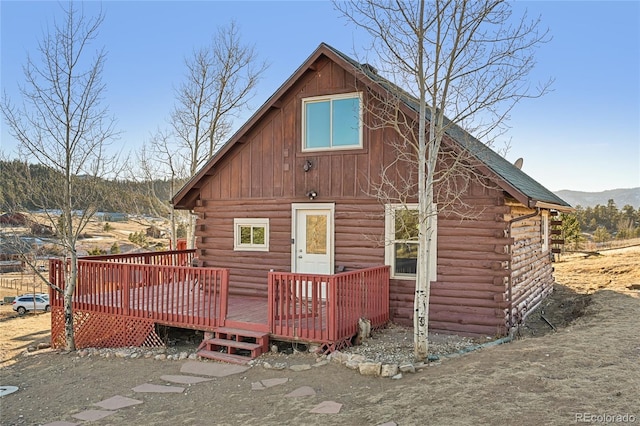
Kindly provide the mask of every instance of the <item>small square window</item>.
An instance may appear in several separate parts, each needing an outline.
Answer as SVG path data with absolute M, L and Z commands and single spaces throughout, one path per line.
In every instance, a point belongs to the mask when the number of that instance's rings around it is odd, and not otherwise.
M 249 218 L 244 218 L 240 219 L 234 219 L 234 251 L 269 251 L 269 220 L 262 218 L 257 219 Z
M 355 93 L 309 98 L 303 100 L 303 142 L 302 151 L 309 151 L 362 148 L 362 104 L 360 94 Z

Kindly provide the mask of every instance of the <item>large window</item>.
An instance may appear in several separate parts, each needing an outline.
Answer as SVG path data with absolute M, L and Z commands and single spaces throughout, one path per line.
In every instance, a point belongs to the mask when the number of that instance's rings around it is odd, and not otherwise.
M 234 219 L 234 250 L 239 251 L 269 251 L 269 219 L 260 219 L 250 218 L 248 219 Z
M 386 244 L 385 263 L 391 266 L 391 273 L 392 277 L 415 277 L 417 267 L 418 245 L 418 218 L 417 205 L 412 204 L 410 205 L 388 205 L 386 211 L 386 232 L 387 240 Z
M 350 149 L 362 147 L 362 105 L 360 93 L 347 94 L 303 99 L 303 122 L 302 127 L 303 151 L 311 151 L 335 149 Z

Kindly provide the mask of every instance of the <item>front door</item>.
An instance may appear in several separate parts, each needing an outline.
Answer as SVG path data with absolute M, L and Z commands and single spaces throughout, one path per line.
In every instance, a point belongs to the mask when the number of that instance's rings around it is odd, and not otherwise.
M 333 243 L 333 222 L 334 204 L 293 204 L 292 209 L 293 224 L 292 229 L 293 236 L 292 253 L 292 272 L 315 274 L 333 274 L 333 263 L 334 248 Z

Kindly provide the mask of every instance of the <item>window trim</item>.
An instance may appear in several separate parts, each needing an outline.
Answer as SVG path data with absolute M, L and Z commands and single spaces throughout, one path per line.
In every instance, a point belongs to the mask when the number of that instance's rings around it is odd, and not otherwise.
M 234 251 L 260 251 L 269 252 L 269 218 L 234 218 Z M 242 226 L 260 227 L 264 227 L 264 244 L 244 244 L 240 243 L 240 236 L 241 232 L 240 230 Z
M 361 149 L 364 147 L 363 138 L 363 119 L 364 115 L 363 110 L 363 97 L 362 92 L 349 92 L 351 93 L 334 94 L 302 98 L 301 125 L 301 152 L 315 152 L 349 150 Z M 348 145 L 311 148 L 306 148 L 306 105 L 313 102 L 328 101 L 332 103 L 334 100 L 347 99 L 352 99 L 357 97 L 359 101 L 358 132 L 358 145 Z M 332 124 L 330 121 L 330 135 L 332 134 Z M 332 119 L 332 114 L 330 114 L 330 120 Z
M 390 267 L 391 278 L 398 279 L 415 279 L 417 274 L 404 274 L 395 272 L 395 244 L 399 242 L 405 242 L 408 240 L 397 240 L 395 237 L 395 212 L 402 209 L 418 211 L 418 203 L 411 203 L 409 204 L 389 204 L 385 205 L 385 265 L 389 265 Z M 409 243 L 419 245 L 418 241 Z
M 549 240 L 549 234 L 550 230 L 549 223 L 549 212 L 545 210 L 541 212 L 541 234 L 542 252 L 544 253 L 548 252 L 550 247 Z

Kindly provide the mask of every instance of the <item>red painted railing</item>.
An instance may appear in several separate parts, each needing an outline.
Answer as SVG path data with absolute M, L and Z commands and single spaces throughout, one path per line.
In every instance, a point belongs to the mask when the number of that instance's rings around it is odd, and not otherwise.
M 386 324 L 389 318 L 389 266 L 382 266 L 331 275 L 317 275 L 275 272 L 269 272 L 268 289 L 269 328 L 272 334 L 282 337 L 326 343 L 340 342 L 355 335 L 358 330 L 358 319 L 363 318 L 370 320 L 373 328 Z
M 137 264 L 162 265 L 171 266 L 191 266 L 192 261 L 195 256 L 195 249 L 189 250 L 180 250 L 168 251 L 146 252 L 109 255 L 84 256 L 81 260 L 104 261 L 120 263 Z
M 78 260 L 78 279 L 73 298 L 73 308 L 79 310 L 150 319 L 163 324 L 197 328 L 211 328 L 220 325 L 225 319 L 228 303 L 228 270 L 215 268 L 197 268 L 181 266 L 167 266 L 156 264 L 134 264 L 85 258 Z M 64 288 L 64 262 L 53 258 L 50 262 L 50 278 L 55 285 Z M 51 307 L 62 307 L 63 303 L 62 294 L 55 292 L 51 294 Z M 151 261 L 162 260 L 160 256 Z

